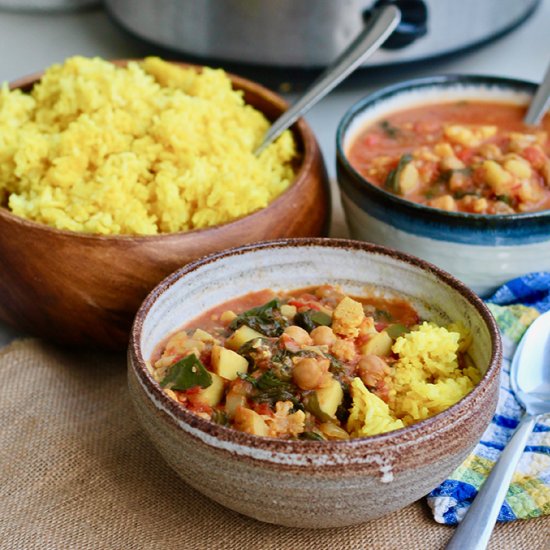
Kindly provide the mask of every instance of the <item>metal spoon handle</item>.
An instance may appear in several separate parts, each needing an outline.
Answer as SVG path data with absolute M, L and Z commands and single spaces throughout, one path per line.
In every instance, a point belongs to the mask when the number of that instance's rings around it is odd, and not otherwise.
M 528 110 L 524 118 L 524 123 L 531 125 L 535 125 L 539 123 L 547 108 L 550 97 L 550 63 L 541 83 L 537 89 L 535 94 L 531 102 Z
M 525 447 L 528 438 L 533 429 L 537 419 L 536 415 L 525 414 L 515 432 L 503 451 L 497 462 L 494 466 L 489 476 L 483 484 L 466 514 L 445 550 L 482 550 L 486 548 L 514 472 Z
M 396 6 L 388 5 L 376 11 L 360 34 L 336 60 L 311 86 L 303 96 L 275 121 L 266 134 L 260 146 L 255 150 L 257 156 L 270 143 L 328 93 L 357 67 L 380 46 L 399 24 L 401 17 L 401 12 Z

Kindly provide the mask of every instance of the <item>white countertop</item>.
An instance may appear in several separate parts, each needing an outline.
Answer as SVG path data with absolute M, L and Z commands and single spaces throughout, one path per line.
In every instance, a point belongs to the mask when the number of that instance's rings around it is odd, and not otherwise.
M 405 79 L 436 74 L 465 73 L 498 75 L 536 81 L 540 80 L 550 60 L 550 0 L 543 0 L 533 16 L 520 27 L 498 40 L 465 54 L 397 69 L 377 70 L 370 79 L 369 69 L 362 69 L 360 73 L 341 85 L 312 109 L 306 117 L 317 137 L 324 155 L 329 173 L 334 178 L 335 142 L 335 133 L 340 118 L 351 105 L 375 88 Z M 13 80 L 40 70 L 71 55 L 99 56 L 112 59 L 144 56 L 146 50 L 120 30 L 100 8 L 87 11 L 59 14 L 17 13 L 0 10 L 0 82 Z M 15 333 L 0 323 L 0 346 L 11 340 Z M 338 222 L 333 228 L 332 235 L 339 236 L 345 234 L 345 227 Z M 339 210 L 339 202 L 336 196 L 335 209 Z

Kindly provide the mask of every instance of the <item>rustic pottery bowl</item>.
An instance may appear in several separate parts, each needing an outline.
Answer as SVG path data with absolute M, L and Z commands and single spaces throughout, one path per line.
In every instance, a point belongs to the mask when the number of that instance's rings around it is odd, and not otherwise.
M 486 295 L 506 281 L 529 272 L 550 270 L 550 211 L 535 212 L 505 215 L 491 215 L 450 212 L 411 202 L 372 184 L 349 164 L 347 153 L 350 146 L 361 129 L 395 111 L 427 104 L 468 99 L 527 104 L 536 88 L 535 84 L 518 80 L 486 76 L 451 75 L 431 77 L 408 81 L 382 89 L 364 98 L 350 108 L 341 121 L 337 133 L 337 177 L 351 237 L 384 245 L 412 254 L 429 261 L 450 272 L 481 295 Z
M 173 469 L 193 487 L 224 506 L 262 521 L 289 526 L 310 528 L 344 526 L 369 520 L 405 506 L 426 494 L 443 480 L 461 463 L 477 442 L 492 418 L 498 395 L 501 346 L 495 321 L 482 301 L 460 282 L 437 268 L 413 257 L 378 246 L 356 241 L 328 239 L 289 239 L 246 246 L 219 253 L 190 264 L 171 275 L 153 290 L 139 310 L 132 330 L 129 351 L 129 388 L 139 418 L 149 436 Z M 473 332 L 471 358 L 485 375 L 470 394 L 442 413 L 409 427 L 378 436 L 342 441 L 290 441 L 254 436 L 212 423 L 193 414 L 167 396 L 151 376 L 147 365 L 156 347 L 168 334 L 212 307 L 249 292 L 267 288 L 288 289 L 328 283 L 341 284 L 345 291 L 358 295 L 365 294 L 365 287 L 374 284 L 389 296 L 397 290 L 414 304 L 423 317 L 439 322 L 460 321 Z
M 23 331 L 67 344 L 123 349 L 127 346 L 129 329 L 136 311 L 147 293 L 164 277 L 181 266 L 201 256 L 230 247 L 270 238 L 314 236 L 325 235 L 328 229 L 330 200 L 327 176 L 319 147 L 309 126 L 301 119 L 292 129 L 302 156 L 293 185 L 266 208 L 229 223 L 199 230 L 154 236 L 100 236 L 60 230 L 20 218 L 0 206 L 0 319 Z M 243 90 L 245 100 L 273 120 L 287 108 L 283 99 L 260 85 L 236 76 L 230 76 L 235 88 Z M 28 89 L 41 78 L 38 74 L 13 83 L 12 88 Z

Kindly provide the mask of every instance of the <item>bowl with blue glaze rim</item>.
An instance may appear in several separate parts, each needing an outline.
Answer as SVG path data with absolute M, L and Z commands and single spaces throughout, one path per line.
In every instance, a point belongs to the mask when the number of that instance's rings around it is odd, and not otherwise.
M 412 80 L 387 87 L 374 92 L 353 105 L 342 118 L 337 131 L 337 178 L 351 238 L 373 242 L 412 254 L 433 263 L 452 274 L 483 296 L 489 295 L 499 285 L 512 278 L 534 271 L 550 270 L 550 210 L 511 214 L 479 214 L 447 211 L 412 202 L 372 184 L 350 164 L 346 154 L 358 133 L 367 126 L 394 112 L 433 103 L 462 100 L 496 101 L 527 105 L 536 87 L 534 83 L 520 80 L 489 76 L 467 75 L 443 75 Z
M 487 307 L 470 289 L 445 272 L 417 258 L 358 240 L 318 239 L 284 239 L 247 245 L 218 253 L 188 264 L 165 279 L 147 297 L 137 314 L 132 330 L 128 356 L 129 390 L 139 421 L 168 464 L 192 487 L 226 507 L 261 521 L 293 527 L 321 528 L 351 525 L 373 519 L 401 508 L 419 499 L 444 480 L 466 457 L 479 440 L 493 416 L 498 396 L 501 355 L 501 344 L 496 324 Z M 409 301 L 423 318 L 440 323 L 459 322 L 470 331 L 473 338 L 468 354 L 484 376 L 468 395 L 441 413 L 398 430 L 373 436 L 339 441 L 305 441 L 256 436 L 220 425 L 194 414 L 166 394 L 151 374 L 151 361 L 156 348 L 166 336 L 212 308 L 236 297 L 267 288 L 277 291 L 327 284 L 339 284 L 344 291 L 356 296 L 372 294 L 372 286 L 380 296 L 399 296 Z

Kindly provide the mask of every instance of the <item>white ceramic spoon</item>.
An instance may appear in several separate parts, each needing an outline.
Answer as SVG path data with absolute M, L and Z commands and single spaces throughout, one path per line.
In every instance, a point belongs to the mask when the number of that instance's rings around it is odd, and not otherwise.
M 525 447 L 527 440 L 540 416 L 550 413 L 550 311 L 536 319 L 526 332 L 516 351 L 512 362 L 510 375 L 511 385 L 516 397 L 525 410 L 525 414 L 487 479 L 483 484 L 469 509 L 446 548 L 448 550 L 482 550 L 486 548 L 499 512 L 509 487 L 511 479 Z

